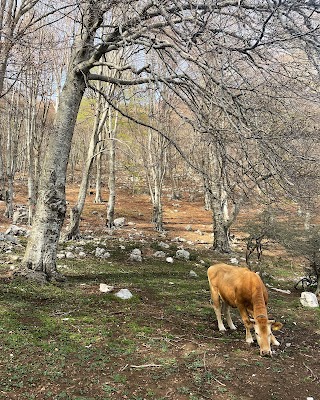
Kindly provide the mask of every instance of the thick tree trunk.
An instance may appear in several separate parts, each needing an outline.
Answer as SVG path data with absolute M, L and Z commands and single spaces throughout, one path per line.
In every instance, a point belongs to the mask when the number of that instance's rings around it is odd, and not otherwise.
M 213 244 L 213 249 L 221 253 L 228 253 L 231 251 L 229 239 L 229 226 L 224 223 L 223 214 L 221 213 L 221 209 L 216 208 L 213 212 L 213 233 L 214 237 Z
M 154 191 L 153 204 L 153 210 L 152 221 L 154 225 L 156 231 L 161 232 L 163 231 L 163 215 L 161 197 L 161 187 L 158 186 L 156 181 L 155 183 Z
M 61 278 L 56 269 L 56 256 L 57 246 L 66 211 L 65 188 L 66 172 L 72 137 L 77 116 L 81 100 L 83 96 L 85 88 L 85 83 L 83 75 L 70 70 L 67 76 L 65 85 L 62 91 L 59 107 L 54 124 L 54 131 L 50 136 L 39 185 L 39 194 L 31 232 L 22 264 L 23 267 L 33 271 L 41 272 L 48 280 Z

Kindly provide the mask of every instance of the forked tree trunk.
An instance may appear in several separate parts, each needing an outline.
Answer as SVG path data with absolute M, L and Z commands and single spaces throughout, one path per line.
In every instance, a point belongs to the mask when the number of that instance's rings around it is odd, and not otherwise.
M 75 124 L 81 102 L 86 86 L 86 75 L 89 71 L 93 61 L 90 59 L 94 45 L 95 34 L 102 22 L 100 11 L 92 2 L 84 3 L 83 14 L 83 28 L 74 45 L 72 56 L 61 94 L 57 112 L 53 127 L 53 131 L 50 135 L 39 182 L 38 195 L 31 233 L 29 237 L 20 272 L 32 278 L 42 277 L 46 280 L 58 280 L 63 279 L 56 269 L 56 256 L 59 238 L 66 211 L 66 201 L 65 188 L 67 167 Z
M 90 174 L 92 167 L 93 161 L 95 156 L 95 152 L 99 137 L 99 134 L 102 129 L 105 122 L 106 121 L 107 111 L 104 111 L 101 116 L 100 109 L 100 103 L 101 102 L 97 101 L 96 113 L 95 122 L 90 142 L 88 151 L 87 156 L 83 170 L 81 183 L 80 185 L 79 192 L 76 204 L 72 208 L 70 214 L 70 221 L 63 238 L 65 240 L 77 239 L 80 235 L 80 221 L 84 206 L 88 188 L 89 184 Z

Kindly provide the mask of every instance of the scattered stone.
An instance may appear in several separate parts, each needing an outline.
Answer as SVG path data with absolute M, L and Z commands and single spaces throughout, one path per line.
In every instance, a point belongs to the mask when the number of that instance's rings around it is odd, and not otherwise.
M 67 256 L 63 253 L 58 253 L 57 255 L 57 259 L 62 259 L 66 257 Z
M 174 261 L 172 257 L 167 257 L 166 260 L 167 263 L 173 263 Z
M 107 293 L 109 293 L 113 291 L 114 290 L 114 286 L 109 285 L 102 283 L 101 282 L 99 288 L 100 292 Z
M 311 307 L 316 308 L 314 307 L 319 307 L 319 303 L 317 298 L 315 294 L 311 292 L 302 292 L 301 294 L 300 301 L 303 306 L 307 307 Z
M 123 245 L 121 245 L 118 247 L 122 250 L 125 250 L 127 248 Z
M 186 239 L 184 238 L 178 237 L 173 238 L 171 241 L 174 242 L 186 242 Z
M 188 251 L 181 249 L 176 251 L 176 257 L 179 259 L 189 260 L 190 258 L 190 253 Z
M 163 248 L 166 249 L 167 249 L 171 246 L 170 245 L 164 242 L 159 242 L 158 245 Z
M 19 227 L 16 225 L 11 225 L 7 230 L 5 233 L 6 235 L 21 236 L 26 236 L 27 234 L 27 229 L 20 227 Z
M 124 217 L 120 217 L 122 218 L 116 218 L 114 221 L 114 225 L 116 228 L 120 228 L 124 226 L 126 222 Z
M 134 249 L 133 249 L 130 255 L 130 260 L 140 262 L 142 261 L 142 254 L 140 249 L 136 248 Z
M 21 257 L 18 255 L 15 254 L 11 256 L 11 261 L 16 262 L 21 260 Z
M 69 251 L 68 251 L 65 256 L 67 259 L 73 259 L 75 257 L 73 253 Z
M 194 278 L 198 278 L 198 276 L 196 272 L 192 270 L 189 272 L 189 277 Z
M 165 252 L 161 251 L 157 251 L 154 253 L 154 257 L 160 258 L 164 258 L 166 256 Z
M 28 224 L 28 211 L 25 206 L 21 206 L 21 207 L 14 211 L 13 216 L 13 224 L 22 224 L 24 225 Z
M 117 297 L 125 300 L 132 298 L 133 296 L 131 292 L 127 289 L 122 289 L 114 295 Z
M 106 250 L 106 249 L 98 247 L 97 247 L 94 253 L 95 256 L 99 258 L 106 259 L 110 257 L 112 255 L 107 251 Z
M 81 252 L 80 251 L 78 255 L 81 259 L 82 258 L 86 257 L 86 253 L 82 251 Z
M 239 263 L 238 259 L 236 257 L 232 257 L 231 259 L 230 257 L 230 262 L 233 264 L 238 265 Z

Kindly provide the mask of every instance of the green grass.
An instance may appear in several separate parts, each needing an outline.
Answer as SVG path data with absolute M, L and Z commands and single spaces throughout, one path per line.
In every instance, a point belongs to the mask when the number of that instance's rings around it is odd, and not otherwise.
M 188 262 L 175 260 L 174 266 L 161 260 L 146 257 L 141 264 L 128 261 L 130 250 L 138 245 L 131 242 L 124 251 L 115 246 L 108 246 L 113 257 L 104 261 L 89 257 L 84 260 L 63 260 L 68 267 L 62 270 L 68 280 L 61 284 L 40 286 L 23 281 L 0 281 L 0 342 L 1 349 L 0 370 L 0 399 L 68 399 L 72 400 L 141 399 L 161 400 L 168 397 L 168 384 L 172 391 L 169 396 L 186 399 L 207 399 L 215 395 L 226 400 L 238 398 L 232 391 L 232 381 L 237 379 L 239 372 L 232 369 L 234 365 L 240 366 L 241 371 L 265 370 L 265 365 L 271 360 L 259 359 L 257 348 L 249 348 L 244 342 L 244 331 L 237 312 L 233 311 L 238 331 L 222 335 L 217 331 L 214 313 L 209 303 L 210 298 L 205 267 L 196 266 L 192 260 Z M 297 329 L 302 309 L 297 297 L 288 297 L 273 293 L 270 297 L 270 306 L 279 320 L 282 315 L 289 332 Z M 112 294 L 99 293 L 99 283 L 114 285 L 116 289 L 127 288 L 134 294 L 130 301 L 120 300 Z M 319 327 L 320 310 L 303 310 L 305 318 L 301 325 L 303 332 L 311 332 Z M 274 360 L 267 370 L 275 374 L 284 373 L 285 368 Z M 290 347 L 279 362 L 287 359 L 292 364 L 293 351 Z M 311 348 L 305 346 L 298 351 L 304 356 L 310 354 Z M 189 279 L 190 268 L 196 270 L 198 279 Z M 201 259 L 210 258 L 210 254 L 201 253 Z M 308 377 L 307 373 L 301 377 L 302 384 Z

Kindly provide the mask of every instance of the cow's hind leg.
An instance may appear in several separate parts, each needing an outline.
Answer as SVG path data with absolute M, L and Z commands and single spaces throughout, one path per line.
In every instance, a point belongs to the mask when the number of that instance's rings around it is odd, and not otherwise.
M 212 302 L 213 304 L 213 308 L 215 312 L 218 324 L 219 331 L 226 331 L 226 329 L 223 323 L 222 318 L 221 308 L 220 297 L 218 291 L 210 285 L 210 289 Z
M 228 325 L 231 330 L 235 330 L 237 329 L 232 320 L 230 312 L 231 307 L 226 303 L 224 303 L 224 313 L 226 317 L 226 320 Z

